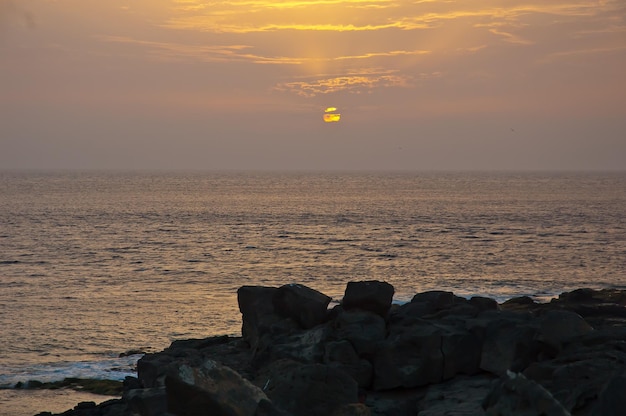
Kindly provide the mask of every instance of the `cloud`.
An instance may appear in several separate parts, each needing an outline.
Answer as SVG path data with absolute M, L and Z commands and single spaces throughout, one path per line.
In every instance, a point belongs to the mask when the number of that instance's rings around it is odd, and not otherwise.
M 17 22 L 31 28 L 35 27 L 35 22 L 33 14 L 31 12 L 24 10 L 13 0 L 0 0 L 0 30 L 7 26 L 12 22 Z
M 378 73 L 370 72 L 371 73 L 354 74 L 301 81 L 293 81 L 278 84 L 274 89 L 278 91 L 294 93 L 304 97 L 311 97 L 322 94 L 327 94 L 343 92 L 358 94 L 378 88 L 387 87 L 406 87 L 410 86 L 411 78 L 407 76 L 387 71 Z

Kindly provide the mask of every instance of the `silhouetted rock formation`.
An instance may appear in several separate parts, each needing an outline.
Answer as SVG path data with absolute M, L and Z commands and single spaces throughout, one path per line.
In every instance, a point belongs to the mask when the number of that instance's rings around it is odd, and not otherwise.
M 349 282 L 343 301 L 328 311 L 329 297 L 305 286 L 293 284 L 277 288 L 244 286 L 238 290 L 238 300 L 243 319 L 242 338 L 220 337 L 175 342 L 161 353 L 147 354 L 138 361 L 138 379 L 127 379 L 122 398 L 95 407 L 84 403 L 64 416 L 164 416 L 171 415 L 322 416 L 359 415 L 564 415 L 599 416 L 623 414 L 626 403 L 626 291 L 580 289 L 543 304 L 524 297 L 512 299 L 499 305 L 492 299 L 481 297 L 466 299 L 444 291 L 418 293 L 405 305 L 392 305 L 393 287 L 385 282 Z

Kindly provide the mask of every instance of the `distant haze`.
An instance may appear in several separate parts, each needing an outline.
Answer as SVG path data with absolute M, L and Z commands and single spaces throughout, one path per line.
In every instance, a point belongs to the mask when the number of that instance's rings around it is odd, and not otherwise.
M 298 1 L 228 0 L 221 2 L 194 0 L 0 0 L 0 169 L 66 169 L 407 170 L 626 170 L 626 3 L 622 0 L 555 0 L 551 1 L 491 0 L 462 1 L 324 0 Z M 341 121 L 324 123 L 325 109 L 336 106 Z

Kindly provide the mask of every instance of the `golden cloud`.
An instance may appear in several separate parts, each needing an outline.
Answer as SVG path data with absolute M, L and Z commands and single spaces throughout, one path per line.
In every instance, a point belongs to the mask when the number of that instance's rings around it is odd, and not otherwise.
M 352 75 L 340 76 L 309 81 L 297 81 L 282 83 L 276 86 L 276 90 L 285 92 L 292 92 L 305 97 L 311 97 L 322 94 L 326 94 L 340 92 L 359 93 L 376 88 L 385 87 L 405 87 L 409 86 L 409 78 L 404 76 L 391 74 L 381 74 L 377 75 L 363 74 L 361 75 Z

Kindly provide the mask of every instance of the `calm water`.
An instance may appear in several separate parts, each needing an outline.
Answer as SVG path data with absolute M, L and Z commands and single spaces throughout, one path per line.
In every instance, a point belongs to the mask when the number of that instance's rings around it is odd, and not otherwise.
M 566 290 L 581 287 L 626 287 L 626 173 L 594 174 L 499 174 L 492 173 L 368 174 L 50 173 L 0 173 L 0 386 L 34 378 L 53 379 L 76 374 L 122 379 L 135 361 L 113 359 L 128 349 L 161 350 L 174 339 L 239 333 L 241 322 L 236 300 L 237 287 L 252 284 L 276 286 L 292 282 L 302 283 L 340 300 L 348 280 L 379 279 L 394 284 L 398 301 L 409 300 L 414 293 L 431 289 L 446 289 L 461 295 L 486 295 L 502 300 L 523 294 L 545 299 Z

